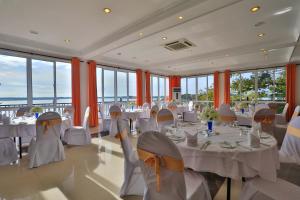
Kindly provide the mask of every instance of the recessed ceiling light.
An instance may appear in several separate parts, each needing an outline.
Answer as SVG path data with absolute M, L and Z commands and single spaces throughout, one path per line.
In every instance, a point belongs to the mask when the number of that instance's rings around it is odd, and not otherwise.
M 274 15 L 281 15 L 291 11 L 292 9 L 292 7 L 289 7 L 285 8 L 274 13 Z
M 103 9 L 104 13 L 109 14 L 107 13 L 111 13 L 111 9 L 109 8 L 105 8 Z
M 162 37 L 163 40 L 167 40 L 167 37 Z
M 178 19 L 182 20 L 183 18 L 183 16 L 178 16 Z
M 257 36 L 262 38 L 263 37 L 265 36 L 265 33 L 259 33 Z
M 139 36 L 143 36 L 143 33 L 141 32 L 140 31 Z
M 255 13 L 260 10 L 260 6 L 255 6 L 253 7 L 249 10 L 253 13 Z
M 66 43 L 70 43 L 70 39 L 65 39 L 64 42 Z

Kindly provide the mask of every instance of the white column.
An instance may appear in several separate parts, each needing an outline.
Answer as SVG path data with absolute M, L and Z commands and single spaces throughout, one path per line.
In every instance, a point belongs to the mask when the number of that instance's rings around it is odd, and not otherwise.
M 88 72 L 87 63 L 85 62 L 80 62 L 80 91 L 81 109 L 81 121 L 83 121 L 85 110 L 88 105 Z

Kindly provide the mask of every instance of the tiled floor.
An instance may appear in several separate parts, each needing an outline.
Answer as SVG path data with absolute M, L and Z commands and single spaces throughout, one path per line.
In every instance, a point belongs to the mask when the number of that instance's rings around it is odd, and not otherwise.
M 0 200 L 13 199 L 39 199 L 43 200 L 52 199 L 56 200 L 61 199 L 88 200 L 93 199 L 102 200 L 111 200 L 120 199 L 118 193 L 122 183 L 123 175 L 123 160 L 122 151 L 118 141 L 114 139 L 105 139 L 101 140 L 93 137 L 92 144 L 81 147 L 65 147 L 66 159 L 65 161 L 54 163 L 37 168 L 32 169 L 28 169 L 28 157 L 25 155 L 19 164 L 11 166 L 4 166 L 0 167 Z M 232 200 L 238 199 L 239 190 L 241 185 L 239 182 L 233 182 L 233 189 Z M 217 200 L 224 200 L 226 196 L 226 184 L 221 187 L 215 198 Z M 127 200 L 140 200 L 140 197 L 128 197 Z

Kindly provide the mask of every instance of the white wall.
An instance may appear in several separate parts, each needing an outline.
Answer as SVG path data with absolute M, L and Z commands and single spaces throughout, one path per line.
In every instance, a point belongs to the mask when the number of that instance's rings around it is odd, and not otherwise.
M 86 107 L 88 106 L 88 72 L 87 63 L 85 62 L 81 62 L 80 65 L 80 91 L 81 109 L 81 121 L 82 123 Z

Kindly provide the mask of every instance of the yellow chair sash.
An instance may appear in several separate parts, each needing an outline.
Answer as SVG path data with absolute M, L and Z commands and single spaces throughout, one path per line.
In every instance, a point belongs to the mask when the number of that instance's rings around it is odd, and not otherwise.
M 121 141 L 128 137 L 127 131 L 126 128 L 124 130 L 120 132 L 115 135 L 115 138 L 120 139 L 120 141 Z
M 149 152 L 141 149 L 137 149 L 137 151 L 140 161 L 141 159 L 144 163 L 155 171 L 156 179 L 156 188 L 157 192 L 160 192 L 160 179 L 161 181 L 160 174 L 160 168 L 163 167 L 169 170 L 175 171 L 178 172 L 183 172 L 184 168 L 184 165 L 183 160 L 179 160 L 169 156 L 160 156 L 154 153 Z
M 168 115 L 163 115 L 157 116 L 157 121 L 159 122 L 170 121 L 174 120 L 174 118 L 172 114 Z
M 54 119 L 42 120 L 38 120 L 36 124 L 36 125 L 40 125 L 44 127 L 44 134 L 46 133 L 49 127 L 63 123 L 62 122 L 62 121 L 59 117 L 58 119 Z
M 150 114 L 151 117 L 155 118 L 157 115 L 157 111 L 153 110 L 152 110 Z
M 219 117 L 221 121 L 228 122 L 232 122 L 236 120 L 237 120 L 236 116 L 232 116 L 220 115 Z
M 121 112 L 110 112 L 110 115 L 112 119 L 114 119 L 118 117 L 119 116 L 121 116 Z
M 298 128 L 292 127 L 294 126 L 289 125 L 287 129 L 287 133 L 289 134 L 300 138 L 300 129 Z
M 294 112 L 291 119 L 293 119 L 297 117 L 298 117 L 298 112 Z
M 264 124 L 270 124 L 274 121 L 275 117 L 274 115 L 270 116 L 255 116 L 254 119 L 256 122 L 260 122 Z

